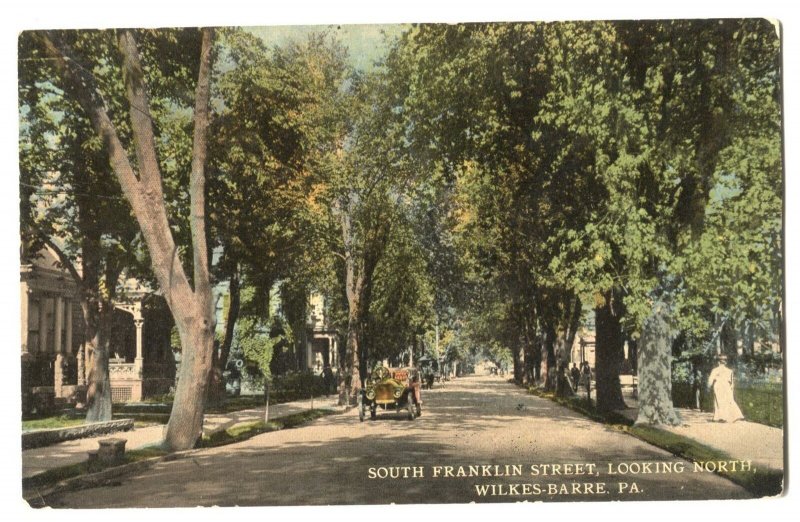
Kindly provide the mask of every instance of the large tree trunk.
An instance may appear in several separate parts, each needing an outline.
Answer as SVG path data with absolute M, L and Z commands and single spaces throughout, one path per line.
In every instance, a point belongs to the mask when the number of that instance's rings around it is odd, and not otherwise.
M 524 356 L 522 347 L 520 342 L 518 341 L 513 343 L 511 348 L 513 359 L 513 375 L 514 383 L 520 385 L 523 383 L 525 370 Z
M 213 323 L 204 324 L 191 320 L 176 324 L 181 339 L 182 353 L 178 382 L 166 434 L 166 443 L 173 449 L 193 448 L 202 434 L 203 419 L 206 391 L 211 365 L 214 335 Z
M 721 328 L 719 338 L 720 339 L 721 353 L 725 354 L 734 362 L 738 356 L 737 333 L 732 320 L 728 319 L 724 323 Z
M 621 303 L 614 297 L 613 292 L 609 291 L 604 295 L 605 301 L 603 305 L 595 309 L 596 325 L 595 365 L 596 373 L 596 404 L 599 411 L 605 412 L 627 408 L 623 397 L 619 377 L 624 359 L 624 338 L 621 325 Z
M 86 348 L 90 355 L 87 365 L 87 383 L 86 422 L 96 422 L 112 420 L 112 399 L 109 368 L 109 336 L 111 323 L 113 316 L 113 305 L 109 302 L 102 302 L 92 299 L 83 299 L 81 305 L 85 326 L 85 336 Z
M 202 431 L 207 386 L 209 378 L 214 347 L 215 315 L 209 265 L 209 251 L 207 245 L 205 203 L 205 167 L 207 151 L 207 133 L 210 120 L 209 113 L 211 61 L 214 33 L 209 29 L 203 29 L 200 64 L 195 97 L 192 161 L 189 186 L 191 217 L 190 221 L 193 249 L 193 275 L 194 291 L 191 295 L 191 307 L 179 306 L 182 312 L 188 311 L 187 315 L 173 311 L 181 340 L 182 354 L 180 373 L 172 410 L 167 427 L 165 442 L 171 448 L 178 450 L 193 447 Z M 175 298 L 185 292 L 172 291 L 172 304 Z M 169 284 L 169 278 L 161 282 Z M 170 266 L 175 262 L 170 258 Z
M 211 405 L 221 402 L 225 396 L 225 387 L 224 372 L 227 365 L 233 340 L 235 330 L 235 326 L 238 319 L 240 307 L 240 291 L 238 270 L 235 269 L 229 280 L 229 297 L 228 308 L 225 320 L 225 329 L 223 338 L 218 351 L 213 349 L 212 370 L 209 384 L 208 401 Z
M 673 406 L 671 394 L 671 368 L 672 356 L 671 351 L 672 333 L 668 321 L 668 306 L 662 302 L 656 302 L 653 307 L 652 315 L 645 321 L 640 342 L 638 346 L 639 402 L 639 409 L 636 423 L 677 425 L 682 421 Z
M 576 296 L 568 296 L 565 300 L 562 315 L 560 319 L 561 323 L 558 329 L 554 348 L 556 364 L 554 370 L 550 372 L 555 376 L 551 379 L 557 395 L 562 396 L 569 396 L 574 395 L 574 391 L 570 385 L 566 375 L 569 368 L 568 364 L 576 333 L 580 325 L 581 311 L 581 304 L 580 299 Z
M 533 384 L 541 383 L 542 375 L 542 355 L 543 345 L 542 334 L 537 332 L 537 334 L 533 336 L 531 347 L 532 359 L 533 357 L 532 363 L 534 371 L 534 380 Z
M 535 386 L 536 369 L 535 368 L 539 363 L 538 359 L 539 355 L 535 353 L 534 342 L 536 335 L 535 321 L 533 320 L 532 313 L 529 309 L 523 311 L 522 320 L 524 326 L 523 335 L 523 346 L 525 365 L 525 382 L 528 387 Z
M 45 52 L 65 79 L 65 90 L 86 112 L 108 151 L 110 163 L 139 224 L 151 259 L 153 270 L 179 330 L 182 347 L 182 361 L 176 397 L 167 430 L 166 445 L 175 450 L 192 448 L 201 430 L 206 388 L 211 365 L 214 328 L 214 311 L 210 279 L 205 217 L 205 166 L 209 117 L 210 79 L 214 30 L 206 28 L 202 30 L 202 39 L 197 86 L 195 94 L 194 127 L 189 193 L 193 262 L 193 288 L 179 259 L 164 200 L 161 172 L 157 157 L 154 132 L 144 71 L 132 30 L 118 31 L 118 47 L 123 60 L 122 67 L 136 162 L 136 170 L 114 124 L 110 118 L 90 68 L 83 67 L 71 59 L 72 53 L 67 44 L 58 38 L 58 33 L 42 33 L 41 40 Z
M 67 255 L 52 241 L 47 237 L 43 237 L 44 241 L 56 252 L 62 264 L 70 273 L 80 289 L 82 297 L 80 302 L 84 328 L 83 334 L 84 342 L 85 364 L 87 375 L 86 422 L 108 421 L 112 419 L 112 399 L 108 361 L 110 333 L 113 315 L 113 301 L 115 286 L 121 270 L 112 260 L 107 259 L 105 278 L 105 282 L 101 285 L 100 239 L 95 229 L 86 227 L 81 215 L 79 221 L 83 235 L 81 243 L 82 259 L 82 272 L 79 273 Z
M 555 364 L 556 357 L 555 354 L 555 331 L 551 326 L 546 326 L 544 330 L 544 335 L 541 348 L 540 381 L 540 385 L 545 390 L 550 390 L 554 388 Z
M 361 362 L 359 356 L 358 321 L 358 298 L 348 300 L 350 308 L 348 319 L 348 326 L 347 339 L 342 371 L 339 373 L 339 406 L 350 406 L 357 397 L 361 387 L 361 381 L 360 370 Z
M 571 334 L 570 328 L 566 330 L 560 330 L 556 339 L 555 348 L 556 360 L 555 367 L 554 388 L 557 396 L 564 397 L 574 395 L 574 391 L 570 385 L 566 375 L 569 368 L 568 362 L 571 343 L 570 339 L 574 339 L 574 334 Z
M 629 337 L 627 338 L 628 345 L 628 359 L 630 363 L 632 371 L 634 375 L 638 374 L 638 341 Z

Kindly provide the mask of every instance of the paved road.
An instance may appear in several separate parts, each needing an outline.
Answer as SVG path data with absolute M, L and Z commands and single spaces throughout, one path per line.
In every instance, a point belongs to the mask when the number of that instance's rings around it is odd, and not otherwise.
M 624 434 L 588 420 L 552 402 L 529 395 L 493 376 L 474 376 L 450 382 L 442 388 L 424 394 L 423 416 L 412 422 L 403 415 L 387 415 L 360 424 L 355 412 L 325 417 L 304 427 L 266 434 L 235 445 L 205 450 L 183 460 L 159 463 L 148 470 L 101 488 L 59 494 L 46 500 L 53 507 L 136 507 L 330 504 L 417 503 L 612 500 L 747 498 L 747 491 L 711 473 L 694 473 L 688 463 Z M 369 478 L 393 471 L 402 475 L 404 466 L 410 478 Z M 617 473 L 628 471 L 627 475 L 607 473 L 609 462 Z M 620 483 L 628 484 L 625 492 L 619 493 Z M 414 479 L 415 468 L 423 477 Z M 539 476 L 530 475 L 535 466 Z M 631 492 L 633 482 L 639 492 Z

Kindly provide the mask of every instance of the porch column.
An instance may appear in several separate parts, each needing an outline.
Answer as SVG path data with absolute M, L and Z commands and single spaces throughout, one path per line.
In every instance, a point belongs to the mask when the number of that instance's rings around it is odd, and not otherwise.
M 306 341 L 306 368 L 312 371 L 313 367 L 313 336 Z
M 134 362 L 134 366 L 135 372 L 140 379 L 142 377 L 143 359 L 143 326 L 144 320 L 140 317 L 134 318 L 134 324 L 136 328 L 136 356 Z
M 64 312 L 66 316 L 65 319 L 65 340 L 64 351 L 69 357 L 73 356 L 73 319 L 72 300 L 68 298 L 65 301 Z
M 30 291 L 27 281 L 21 281 L 20 284 L 21 310 L 21 355 L 23 359 L 28 359 L 30 355 L 28 344 L 29 324 L 29 305 Z
M 77 357 L 77 385 L 81 386 L 85 386 L 86 384 L 85 357 L 84 353 L 85 349 L 84 345 L 80 345 L 78 349 L 76 359 Z
M 46 353 L 48 351 L 47 338 L 48 327 L 47 322 L 47 312 L 49 299 L 46 294 L 40 297 L 39 302 L 39 337 L 37 351 Z
M 61 388 L 64 383 L 64 357 L 62 349 L 62 339 L 63 321 L 64 301 L 61 296 L 57 296 L 54 301 L 54 330 L 53 349 L 56 355 L 54 367 L 54 391 L 56 397 L 62 397 L 62 392 Z
M 331 367 L 338 367 L 338 345 L 336 336 L 335 335 L 331 337 L 331 347 L 332 345 L 331 354 Z

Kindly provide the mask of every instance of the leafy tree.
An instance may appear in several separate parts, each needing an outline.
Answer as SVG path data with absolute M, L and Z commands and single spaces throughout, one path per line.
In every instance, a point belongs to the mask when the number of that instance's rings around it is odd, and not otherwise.
M 210 167 L 219 174 L 210 182 L 211 224 L 220 248 L 220 260 L 216 268 L 220 278 L 228 279 L 232 306 L 239 301 L 239 282 L 243 277 L 258 289 L 264 305 L 276 280 L 314 278 L 318 269 L 313 258 L 326 255 L 318 246 L 312 198 L 321 177 L 316 166 L 331 144 L 332 120 L 337 109 L 335 99 L 345 72 L 343 50 L 325 34 L 311 35 L 303 42 L 292 42 L 281 48 L 267 49 L 261 40 L 241 29 L 225 32 L 223 45 L 226 66 L 217 83 L 216 94 L 222 106 L 214 122 Z M 212 390 L 219 396 L 223 388 L 221 378 L 229 354 L 239 307 L 231 306 L 212 378 Z M 311 285 L 307 280 L 302 286 L 307 294 Z M 300 313 L 300 320 L 305 322 L 305 313 Z
M 51 59 L 61 86 L 69 98 L 79 104 L 103 143 L 113 170 L 138 222 L 148 251 L 155 276 L 172 312 L 181 339 L 182 351 L 181 372 L 165 441 L 172 449 L 185 449 L 193 446 L 201 431 L 205 391 L 213 351 L 214 305 L 212 297 L 206 231 L 205 198 L 205 162 L 207 154 L 207 131 L 210 118 L 209 98 L 214 31 L 204 28 L 200 45 L 193 113 L 194 119 L 189 182 L 189 198 L 193 272 L 191 282 L 178 256 L 178 249 L 169 221 L 157 145 L 151 94 L 158 94 L 158 82 L 147 82 L 162 71 L 154 63 L 143 62 L 137 35 L 129 30 L 102 33 L 111 49 L 115 42 L 119 59 L 104 61 L 90 50 L 75 45 L 75 32 L 40 32 L 35 34 L 44 55 Z M 97 67 L 111 67 L 125 88 L 125 101 L 108 95 L 94 73 Z M 169 49 L 178 44 L 187 31 L 168 34 L 154 53 L 144 57 L 154 60 L 170 59 Z M 187 102 L 186 92 L 180 92 L 171 100 L 175 103 Z M 182 68 L 169 69 L 173 75 L 187 75 L 191 68 Z M 110 115 L 113 111 L 114 117 L 125 121 L 125 126 L 117 125 Z M 122 132 L 126 128 L 130 129 L 130 143 Z M 106 100 L 113 100 L 120 105 L 109 105 Z
M 52 81 L 54 70 L 51 63 L 43 54 L 33 33 L 23 33 L 20 38 L 20 94 L 21 126 L 20 141 L 21 231 L 25 255 L 33 256 L 46 244 L 56 253 L 62 265 L 72 276 L 79 288 L 87 356 L 87 421 L 110 420 L 112 404 L 108 365 L 108 354 L 112 313 L 119 289 L 119 279 L 122 273 L 147 278 L 148 272 L 143 267 L 142 241 L 135 224 L 131 211 L 109 166 L 107 153 L 78 104 L 68 98 Z M 113 51 L 99 32 L 87 32 L 75 35 L 75 44 L 107 59 Z M 102 82 L 116 89 L 121 88 L 106 71 L 98 73 Z

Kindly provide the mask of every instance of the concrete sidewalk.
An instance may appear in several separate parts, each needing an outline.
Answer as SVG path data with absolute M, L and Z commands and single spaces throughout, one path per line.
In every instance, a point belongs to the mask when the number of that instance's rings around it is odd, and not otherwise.
M 22 478 L 28 478 L 51 469 L 83 462 L 88 460 L 88 451 L 97 449 L 99 439 L 114 438 L 127 439 L 126 450 L 137 449 L 162 443 L 166 425 L 158 425 L 139 428 L 130 431 L 68 441 L 44 447 L 22 451 Z M 229 428 L 240 423 L 264 420 L 264 407 L 221 414 L 205 414 L 203 433 L 207 435 Z M 338 409 L 338 398 L 335 394 L 325 397 L 279 404 L 270 405 L 269 416 L 271 420 L 313 409 Z
M 673 427 L 661 426 L 661 429 L 690 438 L 704 445 L 721 451 L 738 460 L 751 460 L 754 466 L 776 470 L 784 470 L 784 443 L 783 430 L 754 422 L 744 421 L 739 421 L 732 423 L 712 422 L 713 414 L 696 410 L 678 408 L 683 425 Z
M 731 458 L 739 460 L 751 460 L 754 466 L 776 470 L 784 470 L 784 435 L 782 429 L 748 421 L 739 421 L 732 423 L 713 422 L 713 413 L 684 408 L 676 408 L 682 420 L 682 424 L 678 426 L 657 426 L 660 429 L 692 439 L 704 445 L 728 454 Z M 618 412 L 635 421 L 638 414 L 638 401 L 631 395 L 630 390 L 623 388 L 624 399 L 629 408 Z

